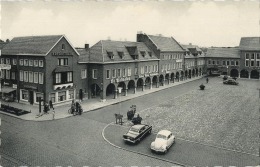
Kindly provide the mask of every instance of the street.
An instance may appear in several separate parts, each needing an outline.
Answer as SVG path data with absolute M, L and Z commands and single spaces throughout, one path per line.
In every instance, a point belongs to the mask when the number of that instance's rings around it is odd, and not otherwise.
M 86 113 L 80 116 L 71 117 L 52 121 L 35 122 L 22 120 L 1 114 L 1 147 L 0 152 L 2 156 L 1 161 L 1 165 L 5 167 L 10 166 L 24 165 L 31 166 L 116 166 L 174 166 L 174 163 L 156 159 L 113 147 L 102 138 L 102 131 L 107 124 L 115 121 L 114 113 L 119 113 L 124 115 L 126 119 L 126 113 L 131 105 L 133 104 L 137 105 L 137 111 L 144 110 L 172 98 L 177 97 L 198 88 L 199 85 L 206 82 L 204 78 L 198 80 L 175 86 L 161 91 L 146 95 L 100 109 Z M 179 157 L 177 158 L 182 159 L 183 164 L 193 165 L 195 164 L 185 163 L 185 160 L 190 161 L 188 156 Z M 174 150 L 172 147 L 170 151 Z M 216 154 L 216 159 L 218 158 Z

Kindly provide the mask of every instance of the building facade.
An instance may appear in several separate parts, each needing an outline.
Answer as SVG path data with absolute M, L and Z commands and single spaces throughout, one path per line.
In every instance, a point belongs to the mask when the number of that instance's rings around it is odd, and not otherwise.
M 7 64 L 11 65 L 11 71 L 5 70 L 4 84 L 9 87 L 5 89 L 14 89 L 14 96 L 16 101 L 31 104 L 38 104 L 41 99 L 45 102 L 49 102 L 51 100 L 54 105 L 56 105 L 73 100 L 75 98 L 83 98 L 80 93 L 83 88 L 84 82 L 78 82 L 78 78 L 80 78 L 80 72 L 81 67 L 78 63 L 79 54 L 70 43 L 66 37 L 62 35 L 57 35 L 53 36 L 44 36 L 22 37 L 18 37 L 13 39 L 3 48 L 1 58 L 1 63 Z

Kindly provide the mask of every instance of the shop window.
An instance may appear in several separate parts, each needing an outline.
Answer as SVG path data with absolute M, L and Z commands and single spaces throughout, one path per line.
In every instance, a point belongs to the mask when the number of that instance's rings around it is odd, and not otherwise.
M 66 99 L 66 91 L 61 91 L 63 92 L 58 92 L 58 101 L 60 102 L 61 101 L 65 101 Z
M 23 100 L 27 100 L 28 102 L 28 91 L 26 90 L 21 90 L 21 99 Z
M 74 90 L 69 90 L 69 99 L 73 99 L 74 97 Z

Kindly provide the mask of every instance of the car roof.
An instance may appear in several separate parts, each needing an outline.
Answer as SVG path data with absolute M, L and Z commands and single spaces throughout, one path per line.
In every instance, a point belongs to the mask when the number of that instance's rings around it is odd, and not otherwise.
M 140 129 L 146 125 L 140 124 L 137 125 L 135 125 L 130 128 L 139 129 Z
M 163 135 L 167 136 L 171 134 L 171 132 L 167 130 L 162 130 L 157 133 Z

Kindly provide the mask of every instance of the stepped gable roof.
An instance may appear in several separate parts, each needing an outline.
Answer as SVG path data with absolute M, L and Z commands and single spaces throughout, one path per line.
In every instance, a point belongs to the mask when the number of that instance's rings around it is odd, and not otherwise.
M 8 44 L 6 44 L 2 50 L 2 54 L 9 55 L 32 55 L 36 56 L 37 55 L 42 56 L 46 56 L 52 49 L 63 37 L 70 43 L 67 38 L 63 35 L 48 35 L 46 36 L 33 36 L 17 37 L 13 38 Z M 77 52 L 71 44 L 70 44 L 76 53 L 78 54 Z
M 207 52 L 205 56 L 205 57 L 220 58 L 240 58 L 240 51 L 238 47 L 210 47 L 212 48 L 208 48 Z
M 183 47 L 172 37 L 167 37 L 151 35 L 147 35 L 151 40 L 158 48 L 156 49 L 160 49 L 163 53 L 164 51 L 167 52 L 173 52 L 171 51 L 181 52 L 185 51 Z
M 102 40 L 100 41 L 94 45 L 87 51 L 80 56 L 81 58 L 80 62 L 104 63 L 113 62 L 128 61 L 132 61 L 134 60 L 133 56 L 138 56 L 137 60 L 141 61 L 152 60 L 158 60 L 158 59 L 152 51 L 142 42 L 136 42 L 120 41 Z
M 256 50 L 260 50 L 260 37 L 242 37 L 240 41 L 239 48 L 241 50 L 246 50 L 251 51 L 252 49 L 252 51 Z

